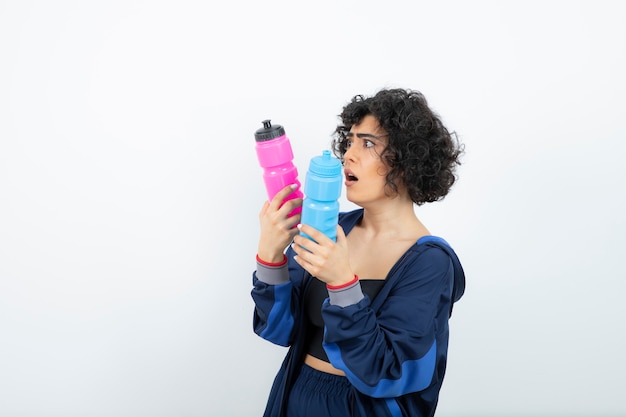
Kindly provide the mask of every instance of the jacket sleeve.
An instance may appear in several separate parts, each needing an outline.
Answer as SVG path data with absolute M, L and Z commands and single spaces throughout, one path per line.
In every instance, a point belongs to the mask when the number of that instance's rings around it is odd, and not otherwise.
M 344 371 L 350 382 L 362 393 L 372 397 L 383 398 L 396 397 L 425 389 L 432 383 L 436 370 L 438 355 L 437 336 L 438 332 L 446 332 L 443 349 L 447 347 L 447 324 L 454 265 L 447 253 L 437 247 L 430 247 L 419 254 L 413 262 L 397 273 L 401 274 L 376 314 L 370 307 L 370 300 L 366 295 L 356 302 L 354 296 L 346 293 L 361 291 L 360 286 L 337 294 L 329 290 L 329 297 L 322 306 L 322 314 L 325 324 L 324 347 L 333 366 Z
M 273 343 L 283 346 L 290 346 L 292 342 L 293 330 L 298 317 L 295 313 L 299 311 L 299 292 L 303 274 L 303 270 L 293 259 L 293 255 L 290 248 L 286 254 L 288 260 L 287 264 L 281 267 L 269 267 L 258 263 L 257 269 L 253 274 L 253 287 L 251 294 L 255 304 L 253 320 L 253 327 L 256 334 Z

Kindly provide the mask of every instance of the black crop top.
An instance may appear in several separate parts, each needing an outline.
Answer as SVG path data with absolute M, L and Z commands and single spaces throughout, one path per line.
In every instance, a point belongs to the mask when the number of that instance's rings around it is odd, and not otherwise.
M 322 345 L 324 330 L 324 324 L 321 313 L 321 307 L 325 299 L 328 298 L 328 291 L 325 283 L 314 277 L 309 285 L 305 294 L 305 312 L 308 326 L 307 349 L 307 353 L 323 361 L 330 362 Z M 382 279 L 368 279 L 366 280 L 360 280 L 362 290 L 372 301 L 376 296 L 386 281 Z

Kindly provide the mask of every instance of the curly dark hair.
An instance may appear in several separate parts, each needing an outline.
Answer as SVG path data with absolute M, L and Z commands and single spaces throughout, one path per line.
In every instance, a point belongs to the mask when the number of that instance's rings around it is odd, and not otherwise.
M 450 133 L 443 124 L 439 116 L 430 109 L 423 94 L 417 91 L 401 89 L 383 89 L 371 97 L 356 94 L 339 115 L 341 122 L 333 134 L 332 148 L 335 155 L 343 162 L 347 147 L 346 134 L 353 125 L 358 125 L 367 114 L 374 116 L 388 136 L 388 142 L 379 157 L 390 168 L 386 176 L 386 188 L 397 196 L 399 183 L 405 185 L 413 202 L 418 205 L 443 199 L 448 193 L 456 179 L 456 167 L 461 164 L 459 157 L 464 153 L 464 147 L 459 141 L 455 132 Z

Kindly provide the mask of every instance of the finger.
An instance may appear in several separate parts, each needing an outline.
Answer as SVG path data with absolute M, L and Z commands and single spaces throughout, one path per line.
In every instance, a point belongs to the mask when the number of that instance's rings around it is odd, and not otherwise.
M 304 237 L 300 234 L 296 234 L 293 239 L 293 247 L 296 252 L 297 253 L 303 250 L 308 251 L 306 252 L 311 252 L 311 248 L 307 248 L 307 244 L 312 243 L 308 238 Z
M 293 258 L 298 264 L 306 270 L 308 271 L 307 266 L 308 268 L 308 264 L 304 261 L 303 260 L 299 255 L 294 255 Z
M 270 203 L 269 201 L 265 201 L 259 213 L 259 217 L 263 217 L 267 212 L 268 209 L 270 205 Z
M 297 258 L 301 260 L 300 264 L 311 264 L 311 257 L 313 256 L 311 252 L 305 247 L 298 244 L 294 242 L 291 246 L 294 251 L 296 254 L 295 258 Z
M 346 240 L 346 236 L 344 231 L 342 227 L 339 225 L 337 225 L 337 237 L 336 237 L 338 245 L 340 243 L 342 243 Z
M 273 209 L 278 209 L 283 203 L 286 198 L 287 197 L 297 189 L 297 184 L 292 184 L 285 187 L 278 192 L 274 197 L 271 202 L 271 206 L 275 208 Z
M 309 236 L 316 242 L 320 245 L 324 243 L 332 242 L 325 234 L 309 225 L 304 224 L 300 224 L 298 227 L 300 228 L 301 232 Z
M 318 266 L 314 263 L 314 259 L 313 255 L 306 251 L 307 250 L 300 249 L 300 253 L 295 255 L 293 258 L 298 264 L 313 276 L 318 276 L 320 270 Z
M 278 210 L 278 212 L 282 215 L 286 216 L 298 207 L 302 206 L 303 200 L 300 198 L 294 198 L 284 202 L 284 203 Z
M 286 219 L 286 227 L 289 229 L 294 229 L 293 231 L 294 235 L 298 234 L 299 230 L 295 227 L 299 224 L 301 220 L 301 214 L 298 213 L 291 216 Z

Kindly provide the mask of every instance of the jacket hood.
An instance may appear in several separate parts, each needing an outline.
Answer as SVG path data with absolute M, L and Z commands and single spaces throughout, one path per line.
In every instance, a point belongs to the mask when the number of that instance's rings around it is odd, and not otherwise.
M 463 295 L 465 291 L 466 282 L 463 268 L 459 259 L 455 252 L 447 241 L 440 237 L 436 236 L 425 236 L 420 239 L 420 241 L 427 242 L 438 246 L 448 253 L 453 263 L 454 271 L 454 275 L 452 288 L 450 316 L 452 312 L 452 307 Z M 339 214 L 340 222 L 346 233 L 348 233 L 357 222 L 362 218 L 364 210 L 362 208 L 347 212 L 342 212 Z
M 422 238 L 429 243 L 437 245 L 449 255 L 453 263 L 454 273 L 451 298 L 450 315 L 452 314 L 452 310 L 454 303 L 458 301 L 463 295 L 465 291 L 466 281 L 464 271 L 458 256 L 452 248 L 443 238 L 434 236 L 429 236 Z
M 451 248 L 448 252 L 453 262 L 454 270 L 454 281 L 452 290 L 452 294 L 451 298 L 452 302 L 450 310 L 450 316 L 452 313 L 452 308 L 453 304 L 459 300 L 463 295 L 465 291 L 466 282 L 463 268 L 455 252 Z

